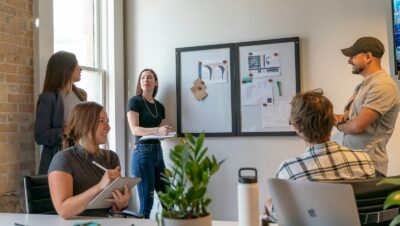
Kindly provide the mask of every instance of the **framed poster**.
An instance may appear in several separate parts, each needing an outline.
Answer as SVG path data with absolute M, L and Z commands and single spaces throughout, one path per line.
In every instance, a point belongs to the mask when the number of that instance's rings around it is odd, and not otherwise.
M 238 119 L 237 130 L 237 135 L 242 136 L 271 135 L 295 135 L 294 130 L 290 123 L 290 101 L 295 94 L 300 91 L 300 71 L 299 48 L 299 37 L 290 38 L 245 42 L 235 44 L 236 62 L 236 70 L 238 73 L 236 110 Z
M 207 136 L 236 136 L 236 115 L 234 110 L 235 86 L 234 48 L 233 44 L 224 44 L 220 45 L 214 45 L 193 47 L 179 48 L 176 49 L 177 88 L 177 132 L 179 137 L 188 132 L 197 135 L 204 131 Z

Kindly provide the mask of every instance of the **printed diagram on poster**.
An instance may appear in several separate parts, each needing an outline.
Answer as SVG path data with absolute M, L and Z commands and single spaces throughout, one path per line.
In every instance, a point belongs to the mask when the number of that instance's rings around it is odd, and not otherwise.
M 265 127 L 285 127 L 290 126 L 290 108 L 291 110 L 290 103 L 287 101 L 278 101 L 280 102 L 275 102 L 275 104 L 262 104 L 262 126 Z
M 267 51 L 255 52 L 249 52 L 248 55 L 248 67 L 249 75 L 253 77 L 253 78 L 271 76 L 277 76 L 281 75 L 280 56 L 280 55 L 279 51 L 273 51 L 265 50 Z
M 198 62 L 199 77 L 200 77 L 205 84 L 220 83 L 227 83 L 228 81 L 229 69 L 228 60 L 215 59 L 213 60 L 202 60 Z

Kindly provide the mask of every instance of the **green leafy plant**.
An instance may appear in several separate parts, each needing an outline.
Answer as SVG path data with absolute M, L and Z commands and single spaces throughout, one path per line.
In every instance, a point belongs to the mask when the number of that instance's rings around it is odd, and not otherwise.
M 203 144 L 205 136 L 204 131 L 197 139 L 190 134 L 185 134 L 185 137 L 180 139 L 180 144 L 176 145 L 170 152 L 169 156 L 173 164 L 171 170 L 166 169 L 163 175 L 163 179 L 167 184 L 166 191 L 158 193 L 161 202 L 163 207 L 162 216 L 166 218 L 177 219 L 184 219 L 197 218 L 209 215 L 207 208 L 212 200 L 206 195 L 208 183 L 210 179 L 219 169 L 221 165 L 225 160 L 218 162 L 214 156 L 207 156 L 207 152 L 208 148 L 203 148 Z
M 384 203 L 384 209 L 388 209 L 389 207 L 396 206 L 400 205 L 400 189 L 389 194 Z M 391 184 L 400 185 L 400 179 L 398 178 L 386 178 L 384 179 L 378 183 L 378 185 L 383 184 Z M 400 224 L 400 215 L 398 215 L 392 220 L 389 226 L 395 226 L 399 224 Z

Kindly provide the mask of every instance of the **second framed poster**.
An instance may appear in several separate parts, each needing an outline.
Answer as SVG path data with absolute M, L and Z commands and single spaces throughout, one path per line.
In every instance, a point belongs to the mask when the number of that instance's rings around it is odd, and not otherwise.
M 238 114 L 238 135 L 243 136 L 266 135 L 295 135 L 294 130 L 290 123 L 290 100 L 296 93 L 300 91 L 300 71 L 299 48 L 299 37 L 280 39 L 239 43 L 235 44 L 235 51 L 238 55 L 236 64 L 239 80 L 237 84 L 238 96 L 239 100 L 236 105 Z

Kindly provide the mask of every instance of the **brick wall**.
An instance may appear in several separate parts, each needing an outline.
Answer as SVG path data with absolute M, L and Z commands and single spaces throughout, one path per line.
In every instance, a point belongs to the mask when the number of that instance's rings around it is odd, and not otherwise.
M 0 0 L 0 212 L 8 211 L 13 212 L 19 208 L 18 201 L 18 195 L 20 191 L 22 176 L 28 174 L 33 174 L 35 167 L 35 156 L 33 134 L 34 104 L 33 95 L 33 29 L 32 0 Z

